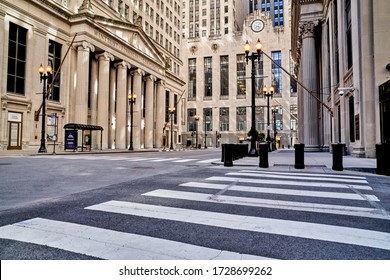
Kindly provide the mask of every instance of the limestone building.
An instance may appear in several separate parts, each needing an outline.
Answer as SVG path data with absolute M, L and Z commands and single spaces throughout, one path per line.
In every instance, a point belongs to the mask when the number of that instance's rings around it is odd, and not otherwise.
M 0 121 L 0 149 L 38 149 L 41 139 L 42 116 L 45 118 L 45 138 L 55 135 L 59 148 L 64 148 L 65 132 L 63 128 L 65 124 L 73 123 L 103 128 L 101 136 L 88 130 L 78 132 L 78 146 L 108 149 L 126 149 L 130 145 L 130 129 L 132 129 L 134 149 L 160 147 L 169 142 L 170 130 L 174 130 L 174 143 L 180 142 L 182 110 L 176 110 L 171 115 L 168 108 L 182 106 L 181 96 L 184 82 L 181 76 L 182 66 L 180 46 L 181 42 L 181 2 L 176 0 L 28 0 L 0 0 L 0 66 L 0 96 L 1 100 Z M 43 87 L 38 71 L 40 64 L 53 66 L 53 73 L 59 72 L 50 89 L 45 109 L 41 108 Z M 131 117 L 128 96 L 133 93 L 137 96 Z M 57 128 L 53 127 L 53 117 L 56 113 Z M 47 140 L 48 152 L 53 143 Z M 171 128 L 170 115 L 174 120 Z
M 303 89 L 299 87 L 299 122 L 302 126 L 299 130 L 299 139 L 309 148 L 315 150 L 328 150 L 332 143 L 345 143 L 348 153 L 361 157 L 375 157 L 375 144 L 380 143 L 390 143 L 390 121 L 389 117 L 390 99 L 389 65 L 390 55 L 388 48 L 390 44 L 390 21 L 389 16 L 390 2 L 378 0 L 370 1 L 333 0 L 294 0 L 292 6 L 292 52 L 297 63 L 297 74 L 299 78 L 315 96 L 310 95 Z
M 262 51 L 270 57 L 262 55 L 260 61 L 254 60 L 256 74 L 254 91 L 255 99 L 255 129 L 264 135 L 268 134 L 267 127 L 272 138 L 276 138 L 281 147 L 288 147 L 296 142 L 297 110 L 296 85 L 290 78 L 279 66 L 293 73 L 293 65 L 291 57 L 291 32 L 290 11 L 291 1 L 274 1 L 270 2 L 271 8 L 277 2 L 277 10 L 281 6 L 282 21 L 276 23 L 273 14 L 266 10 L 253 9 L 253 1 L 216 0 L 208 1 L 190 0 L 183 2 L 183 72 L 187 83 L 186 88 L 185 116 L 183 120 L 183 144 L 189 146 L 217 146 L 223 143 L 236 143 L 247 139 L 248 133 L 252 126 L 251 100 L 252 94 L 251 72 L 252 62 L 246 60 L 244 46 L 247 40 L 251 45 L 251 52 L 255 50 L 255 43 L 259 38 L 262 43 Z M 270 118 L 268 127 L 268 116 L 267 99 L 263 92 L 263 85 L 274 86 L 275 92 L 270 101 Z M 274 106 L 274 115 L 271 111 Z

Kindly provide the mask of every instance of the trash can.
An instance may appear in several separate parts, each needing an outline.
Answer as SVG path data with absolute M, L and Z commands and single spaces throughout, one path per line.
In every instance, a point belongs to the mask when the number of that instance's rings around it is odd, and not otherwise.
M 267 168 L 269 167 L 268 156 L 268 143 L 260 143 L 259 147 L 259 167 L 263 168 Z
M 303 169 L 305 168 L 304 159 L 304 150 L 305 144 L 301 143 L 294 145 L 295 153 L 295 169 Z
M 390 176 L 390 166 L 389 162 L 390 150 L 390 145 L 388 144 L 376 144 L 376 155 L 377 163 L 376 174 L 385 175 Z
M 224 166 L 230 167 L 233 166 L 233 145 L 235 144 L 223 144 L 225 145 L 224 152 Z
M 339 143 L 335 144 L 332 144 L 332 158 L 333 160 L 332 169 L 338 171 L 343 171 L 343 158 L 344 148 L 345 144 Z

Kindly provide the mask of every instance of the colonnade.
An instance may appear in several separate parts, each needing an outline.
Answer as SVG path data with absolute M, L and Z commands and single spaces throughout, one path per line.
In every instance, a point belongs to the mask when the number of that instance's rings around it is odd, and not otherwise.
M 85 41 L 77 45 L 76 60 L 75 86 L 73 90 L 73 97 L 70 101 L 74 108 L 71 113 L 70 122 L 85 124 L 99 125 L 103 128 L 102 141 L 102 149 L 125 149 L 129 147 L 130 129 L 130 106 L 127 94 L 136 93 L 137 99 L 133 106 L 133 148 L 138 149 L 161 148 L 163 144 L 163 129 L 165 121 L 166 92 L 169 92 L 169 105 L 173 107 L 173 91 L 166 89 L 165 81 L 138 67 L 134 67 L 130 62 L 117 59 L 111 53 L 104 51 L 95 53 L 95 47 L 89 43 Z M 94 141 L 95 144 L 101 141 Z

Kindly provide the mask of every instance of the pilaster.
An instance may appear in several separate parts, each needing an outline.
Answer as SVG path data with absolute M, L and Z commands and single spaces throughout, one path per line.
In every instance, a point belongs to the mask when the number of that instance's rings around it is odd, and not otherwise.
M 156 133 L 155 131 L 156 139 L 156 147 L 158 148 L 162 148 L 163 146 L 163 138 L 164 118 L 165 120 L 164 113 L 165 88 L 165 84 L 163 80 L 161 80 L 157 82 L 156 98 Z

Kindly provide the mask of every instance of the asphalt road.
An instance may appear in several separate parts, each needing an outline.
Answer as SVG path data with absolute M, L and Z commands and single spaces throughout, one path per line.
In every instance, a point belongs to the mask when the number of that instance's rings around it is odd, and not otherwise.
M 59 155 L 0 157 L 0 259 L 223 259 L 332 259 L 390 259 L 390 190 L 387 178 L 368 174 L 349 174 L 337 175 L 287 172 L 269 169 L 265 171 L 255 167 L 237 167 L 227 168 L 211 163 L 219 161 L 220 151 L 216 149 L 193 151 L 149 153 L 126 153 L 95 155 Z

